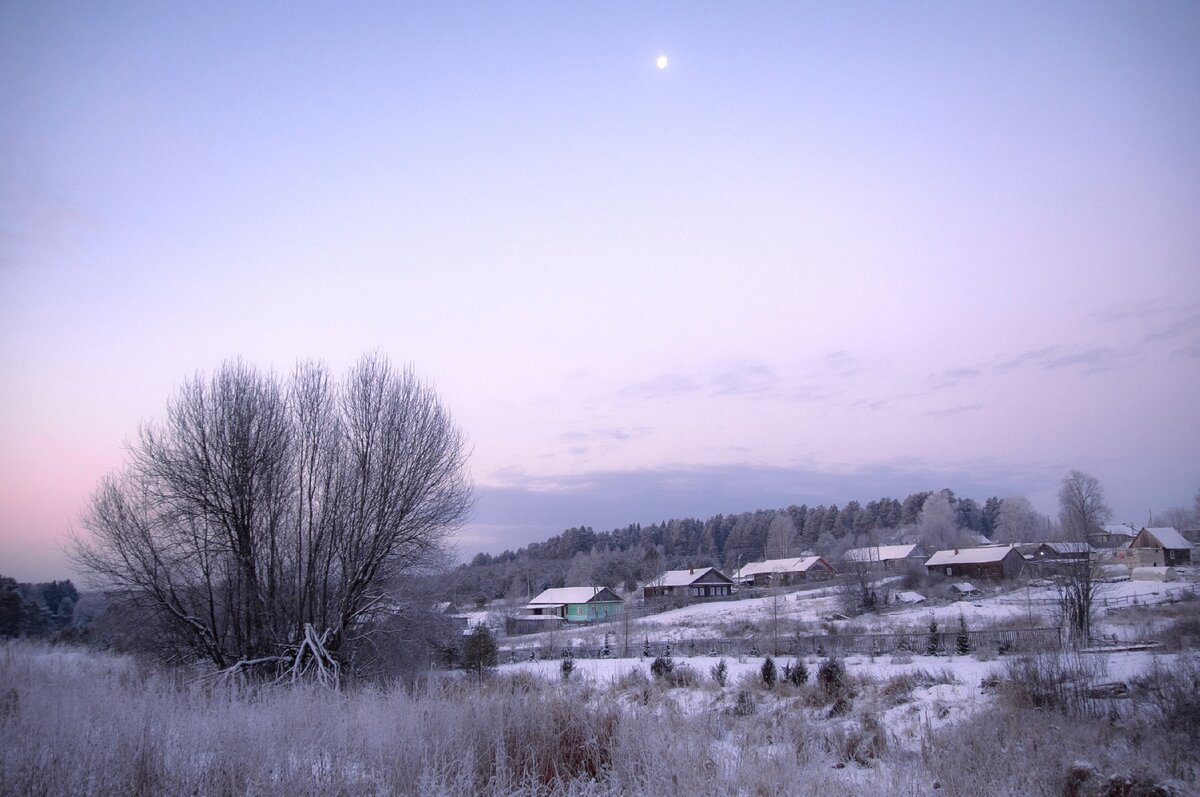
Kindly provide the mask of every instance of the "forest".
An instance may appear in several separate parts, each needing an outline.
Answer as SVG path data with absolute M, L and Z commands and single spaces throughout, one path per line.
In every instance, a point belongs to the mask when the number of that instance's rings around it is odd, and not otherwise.
M 728 515 L 720 514 L 707 519 L 677 518 L 647 525 L 636 524 L 600 533 L 587 526 L 569 528 L 549 539 L 495 555 L 480 552 L 442 580 L 452 600 L 480 606 L 493 599 L 535 594 L 545 588 L 591 584 L 631 589 L 666 569 L 690 566 L 712 566 L 732 570 L 741 564 L 762 560 L 771 549 L 772 529 L 784 524 L 784 548 L 797 554 L 809 549 L 829 558 L 859 544 L 879 544 L 907 535 L 915 535 L 928 499 L 940 493 L 949 505 L 954 529 L 993 539 L 1000 526 L 1004 499 L 989 496 L 982 504 L 971 498 L 961 498 L 948 490 L 915 492 L 901 500 L 887 496 L 864 504 L 852 499 L 843 506 L 798 504 L 779 510 L 761 510 Z

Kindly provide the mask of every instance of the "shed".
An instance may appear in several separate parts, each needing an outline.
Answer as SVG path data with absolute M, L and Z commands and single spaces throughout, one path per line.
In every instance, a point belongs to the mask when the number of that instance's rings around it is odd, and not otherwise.
M 758 587 L 769 586 L 782 586 L 812 580 L 821 580 L 833 577 L 837 571 L 821 556 L 808 556 L 799 558 L 773 559 L 747 564 L 734 574 L 734 581 L 739 584 Z
M 644 598 L 649 599 L 667 597 L 684 597 L 696 601 L 725 599 L 732 596 L 733 580 L 713 567 L 668 571 L 644 585 Z
M 1024 558 L 1014 546 L 994 546 L 988 547 L 940 550 L 926 561 L 925 565 L 930 573 L 938 573 L 953 577 L 960 577 L 1002 579 L 1014 578 L 1020 574 L 1024 565 Z
M 925 549 L 919 544 L 899 544 L 856 548 L 848 549 L 842 557 L 844 563 L 856 565 L 868 565 L 873 567 L 890 568 L 902 565 L 908 561 L 923 562 L 928 555 Z
M 1086 542 L 1070 542 L 1060 541 L 1058 542 L 1041 542 L 1033 552 L 1033 557 L 1035 561 L 1058 560 L 1088 560 L 1094 551 L 1090 544 Z
M 1138 564 L 1156 566 L 1171 566 L 1191 563 L 1191 555 L 1194 545 L 1185 538 L 1175 529 L 1171 527 L 1141 528 L 1130 544 L 1130 553 L 1137 551 Z M 1153 552 L 1147 557 L 1149 551 Z

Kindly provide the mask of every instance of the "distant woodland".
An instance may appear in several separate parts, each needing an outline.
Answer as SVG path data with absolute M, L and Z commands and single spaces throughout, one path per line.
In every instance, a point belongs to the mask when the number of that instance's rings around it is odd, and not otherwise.
M 970 498 L 958 498 L 951 490 L 915 492 L 902 500 L 886 497 L 863 504 L 853 500 L 844 505 L 793 505 L 781 510 L 762 510 L 731 515 L 717 515 L 704 520 L 685 518 L 600 532 L 587 527 L 570 528 L 546 540 L 493 556 L 482 552 L 450 574 L 445 584 L 456 603 L 482 605 L 491 600 L 536 594 L 544 588 L 595 584 L 629 590 L 666 569 L 709 565 L 731 570 L 742 564 L 777 556 L 798 556 L 807 550 L 831 558 L 851 547 L 911 540 L 942 544 L 974 544 L 980 535 L 990 539 L 997 534 L 1004 502 L 997 496 L 980 503 Z M 936 495 L 945 514 L 940 529 L 925 504 Z

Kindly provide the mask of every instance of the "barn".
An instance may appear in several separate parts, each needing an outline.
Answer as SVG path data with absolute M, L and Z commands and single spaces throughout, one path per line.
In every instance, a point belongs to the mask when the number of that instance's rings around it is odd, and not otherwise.
M 1138 565 L 1166 567 L 1190 564 L 1193 545 L 1175 529 L 1171 527 L 1141 528 L 1130 544 L 1130 554 L 1136 554 Z
M 992 546 L 990 547 L 951 549 L 938 551 L 924 563 L 928 571 L 952 577 L 983 578 L 988 579 L 1009 579 L 1020 575 L 1024 565 L 1024 558 L 1014 546 Z
M 790 585 L 812 580 L 821 580 L 833 577 L 837 571 L 821 556 L 810 556 L 796 558 L 774 559 L 748 564 L 735 573 L 734 580 L 737 584 L 758 587 Z

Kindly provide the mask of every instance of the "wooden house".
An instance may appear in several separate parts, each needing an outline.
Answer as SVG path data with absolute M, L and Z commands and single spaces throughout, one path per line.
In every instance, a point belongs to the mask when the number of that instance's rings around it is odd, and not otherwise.
M 842 556 L 842 562 L 848 565 L 859 567 L 866 566 L 886 569 L 899 567 L 909 562 L 923 563 L 928 556 L 927 552 L 920 544 L 898 544 L 848 549 Z
M 1137 530 L 1129 526 L 1121 525 L 1109 525 L 1088 535 L 1089 544 L 1098 548 L 1118 548 L 1127 547 L 1136 535 Z
M 758 587 L 791 585 L 808 581 L 828 579 L 837 574 L 835 568 L 821 556 L 809 556 L 805 557 L 767 560 L 746 565 L 736 572 L 733 579 L 737 584 Z
M 648 600 L 658 598 L 685 598 L 693 601 L 716 600 L 726 599 L 732 596 L 733 580 L 726 576 L 714 567 L 707 567 L 682 570 L 668 571 L 644 585 L 644 597 Z
M 1129 553 L 1135 555 L 1137 566 L 1148 566 L 1167 567 L 1190 564 L 1193 545 L 1175 529 L 1171 527 L 1141 528 L 1130 544 Z
M 534 616 L 557 616 L 569 623 L 576 622 L 591 622 L 609 619 L 619 615 L 625 602 L 612 590 L 606 587 L 587 586 L 581 587 L 554 588 L 545 590 L 523 607 Z
M 937 573 L 953 577 L 1000 579 L 1014 578 L 1021 573 L 1025 560 L 1015 546 L 994 546 L 975 548 L 959 548 L 938 551 L 924 563 L 930 573 Z

